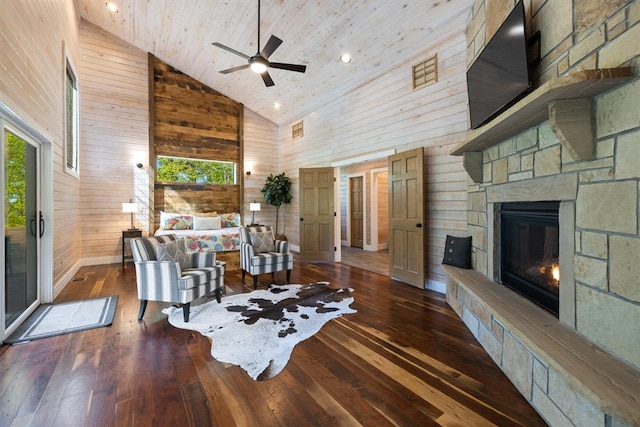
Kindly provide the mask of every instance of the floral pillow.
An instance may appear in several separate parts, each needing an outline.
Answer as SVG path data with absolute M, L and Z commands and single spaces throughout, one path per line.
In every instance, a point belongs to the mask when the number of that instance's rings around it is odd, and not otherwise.
M 229 213 L 225 214 L 221 214 L 220 216 L 222 221 L 222 225 L 224 228 L 237 227 L 241 226 L 241 217 L 239 213 Z
M 193 216 L 187 214 L 169 213 L 161 211 L 160 216 L 160 228 L 167 230 L 178 230 L 193 229 Z

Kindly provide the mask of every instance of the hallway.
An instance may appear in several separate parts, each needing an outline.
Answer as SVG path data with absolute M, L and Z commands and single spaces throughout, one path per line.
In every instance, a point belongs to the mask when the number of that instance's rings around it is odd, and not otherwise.
M 343 246 L 341 247 L 342 255 L 341 263 L 350 266 L 361 268 L 373 272 L 387 276 L 389 276 L 388 262 L 389 251 L 386 249 L 375 252 L 371 251 L 366 251 L 362 249 L 353 247 Z

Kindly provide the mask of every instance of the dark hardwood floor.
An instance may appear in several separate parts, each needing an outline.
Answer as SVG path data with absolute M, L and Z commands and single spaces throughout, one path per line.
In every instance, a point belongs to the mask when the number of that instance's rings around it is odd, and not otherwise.
M 135 271 L 130 264 L 124 269 L 118 264 L 82 268 L 63 292 L 55 301 L 60 302 L 119 293 L 118 309 L 112 326 L 20 344 L 0 347 L 0 426 L 210 426 L 424 426 L 545 425 L 472 336 L 457 315 L 447 306 L 444 296 L 392 281 L 388 277 L 340 264 L 309 264 L 296 261 L 291 283 L 306 283 L 325 280 L 337 287 L 349 286 L 355 289 L 353 307 L 359 312 L 328 322 L 319 333 L 297 345 L 286 368 L 278 376 L 263 382 L 253 381 L 241 368 L 214 360 L 210 354 L 210 341 L 197 333 L 172 327 L 161 312 L 162 304 L 150 302 L 143 322 L 138 323 Z M 226 272 L 227 294 L 251 291 L 251 278 L 242 283 L 239 272 Z M 270 275 L 262 275 L 259 287 L 267 287 Z M 283 283 L 285 275 L 278 273 L 275 282 Z

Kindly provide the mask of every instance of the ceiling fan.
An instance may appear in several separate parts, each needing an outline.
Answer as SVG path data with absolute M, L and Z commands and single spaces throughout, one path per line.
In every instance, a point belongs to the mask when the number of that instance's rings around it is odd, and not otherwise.
M 254 56 L 249 56 L 234 49 L 217 42 L 211 44 L 248 60 L 247 64 L 220 71 L 221 74 L 226 74 L 245 69 L 250 68 L 255 72 L 260 74 L 266 86 L 269 87 L 275 84 L 267 72 L 267 68 L 273 68 L 304 73 L 306 70 L 306 65 L 290 64 L 284 63 L 270 62 L 268 59 L 283 41 L 272 34 L 267 43 L 262 51 L 258 51 Z M 260 0 L 258 0 L 258 39 L 257 46 L 260 50 Z

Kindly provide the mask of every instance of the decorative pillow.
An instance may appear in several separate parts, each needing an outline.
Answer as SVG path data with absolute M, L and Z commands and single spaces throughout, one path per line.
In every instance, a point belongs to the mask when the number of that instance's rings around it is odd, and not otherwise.
M 218 215 L 218 213 L 214 211 L 215 212 L 205 212 L 195 213 L 194 216 L 203 217 L 217 217 Z
M 176 262 L 180 264 L 181 269 L 191 268 L 189 257 L 185 254 L 185 248 L 184 239 L 177 239 L 177 240 L 164 243 L 158 243 L 156 251 L 157 251 L 157 261 L 169 261 Z
M 467 269 L 471 268 L 471 236 L 461 238 L 447 235 L 445 245 L 444 257 L 442 263 L 445 264 Z
M 273 234 L 270 230 L 266 232 L 251 232 L 251 243 L 254 247 L 256 251 L 260 253 L 271 252 L 275 251 L 275 244 Z
M 222 219 L 218 216 L 214 217 L 207 217 L 193 216 L 193 230 L 216 230 L 222 228 L 221 223 Z
M 161 211 L 160 216 L 160 228 L 168 230 L 176 230 L 193 229 L 193 216 L 186 214 L 167 213 Z
M 222 222 L 222 227 L 227 228 L 233 227 L 237 227 L 241 226 L 241 217 L 239 213 L 225 213 L 227 214 L 222 214 L 220 215 Z

